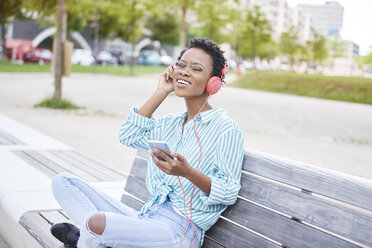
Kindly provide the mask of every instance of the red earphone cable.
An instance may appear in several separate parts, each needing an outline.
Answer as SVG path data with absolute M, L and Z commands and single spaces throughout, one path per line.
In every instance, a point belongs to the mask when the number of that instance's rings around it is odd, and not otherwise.
M 198 170 L 201 160 L 202 154 L 202 148 L 200 140 L 196 131 L 196 123 L 201 111 L 204 107 L 208 100 L 210 96 L 209 94 L 203 105 L 196 116 L 194 123 L 194 132 L 199 144 L 200 150 L 200 155 L 197 167 L 196 166 L 196 170 Z M 184 198 L 184 209 L 186 214 L 187 220 L 186 224 L 180 239 L 180 244 L 181 248 L 182 248 L 182 238 L 186 230 L 189 220 L 188 213 L 187 213 L 185 201 L 186 201 L 186 197 L 184 189 L 180 180 L 178 176 L 178 180 L 180 184 L 181 188 L 183 192 Z M 192 228 L 193 235 L 192 236 L 192 241 L 191 248 L 193 247 L 194 241 L 194 228 L 192 220 L 192 202 L 195 189 L 195 185 L 194 184 L 193 189 L 190 201 L 190 221 Z

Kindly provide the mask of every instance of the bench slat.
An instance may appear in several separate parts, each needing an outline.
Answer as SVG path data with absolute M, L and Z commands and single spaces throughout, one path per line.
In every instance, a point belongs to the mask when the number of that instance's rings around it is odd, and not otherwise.
M 203 248 L 225 248 L 225 246 L 223 246 L 215 242 L 209 238 L 207 237 L 205 237 L 204 240 L 202 247 Z
M 12 153 L 23 160 L 30 165 L 34 167 L 41 172 L 50 178 L 54 177 L 57 173 L 63 171 L 63 169 L 57 164 L 52 161 L 51 160 L 47 167 L 43 162 L 29 154 L 28 152 L 24 151 L 17 150 L 13 150 Z
M 206 232 L 207 237 L 209 237 L 217 242 L 222 245 L 231 248 L 240 248 L 244 247 L 255 248 L 264 248 L 262 247 L 271 248 L 277 248 L 282 247 L 265 239 L 233 224 L 225 220 L 220 218 L 217 222 L 211 229 Z
M 147 160 L 141 159 L 143 158 L 138 158 L 136 157 L 131 168 L 130 174 L 131 174 L 136 177 L 144 181 L 145 181 L 147 169 L 148 167 Z
M 51 152 L 47 151 L 30 151 L 29 153 L 34 157 L 41 161 L 44 161 L 44 164 L 46 164 L 56 171 L 56 173 L 53 177 L 57 174 L 61 172 L 69 172 L 85 180 L 90 182 L 95 181 L 99 181 L 99 179 L 93 175 L 91 171 L 86 171 L 81 168 L 80 167 L 65 160 L 60 158 L 60 157 L 55 154 L 54 155 L 55 151 Z
M 66 218 L 67 217 L 63 215 L 57 210 L 53 211 L 40 211 L 39 214 L 47 220 L 48 223 L 49 221 L 52 226 L 55 223 L 64 222 L 73 223 L 70 219 Z
M 256 177 L 246 173 L 242 173 L 242 187 L 240 191 L 240 195 L 245 198 L 258 203 L 275 210 L 286 214 L 326 230 L 366 245 L 372 246 L 372 219 L 370 215 L 323 199 L 315 196 L 311 195 Z
M 78 153 L 74 152 L 69 152 L 61 150 L 58 150 L 54 151 L 47 151 L 57 157 L 61 160 L 73 167 L 75 168 L 79 168 L 79 169 L 94 178 L 94 179 L 91 180 L 100 181 L 117 181 L 115 180 L 119 179 L 112 175 L 111 171 L 108 171 L 105 167 L 101 165 L 96 162 L 93 162 L 88 160 L 84 160 L 82 155 Z
M 122 173 L 106 165 L 100 161 L 90 157 L 88 155 L 80 153 L 75 150 L 67 150 L 69 151 L 65 151 L 65 153 L 77 160 L 88 165 L 90 165 L 89 166 L 88 170 L 91 171 L 92 167 L 96 168 L 97 171 L 106 175 L 112 181 L 118 181 L 122 180 L 127 177 Z
M 304 189 L 351 204 L 367 209 L 372 211 L 372 183 L 368 180 L 351 176 L 341 173 L 337 173 L 333 171 L 322 169 L 309 165 L 295 161 L 293 161 L 262 153 L 251 151 L 245 153 L 243 165 L 243 169 L 249 172 L 297 187 Z
M 29 233 L 33 238 L 35 238 L 40 245 L 45 248 L 49 248 L 53 247 L 58 248 L 63 248 L 64 246 L 60 241 L 53 237 L 49 230 L 50 230 L 51 225 L 36 211 L 31 211 L 23 214 L 20 219 L 19 222 Z
M 222 215 L 227 218 L 258 233 L 259 233 L 288 247 L 299 247 L 303 248 L 324 247 L 350 248 L 355 247 L 359 247 L 348 242 L 299 222 L 277 213 L 241 199 L 238 199 L 236 203 L 228 208 Z
M 144 204 L 141 202 L 140 202 L 129 195 L 124 193 L 121 198 L 121 202 L 139 212 Z
M 143 158 L 144 160 L 148 160 L 149 154 L 150 153 L 146 150 L 141 149 L 137 149 L 136 156 L 137 157 Z
M 145 182 L 129 174 L 125 188 L 125 192 L 126 191 L 130 194 L 138 198 L 144 202 L 148 200 L 150 196 L 150 194 L 147 189 L 146 184 Z
M 13 153 L 49 177 L 52 178 L 56 175 L 61 172 L 69 172 L 74 174 L 88 181 L 97 181 L 97 178 L 94 177 L 77 167 L 65 162 L 58 159 L 54 159 L 50 157 L 47 157 L 43 154 L 38 151 L 32 150 L 14 150 Z

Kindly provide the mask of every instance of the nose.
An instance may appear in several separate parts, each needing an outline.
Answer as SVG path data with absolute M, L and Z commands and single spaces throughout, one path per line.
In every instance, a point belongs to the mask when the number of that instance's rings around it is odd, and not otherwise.
M 189 68 L 185 66 L 186 67 L 180 68 L 179 72 L 181 76 L 189 76 Z

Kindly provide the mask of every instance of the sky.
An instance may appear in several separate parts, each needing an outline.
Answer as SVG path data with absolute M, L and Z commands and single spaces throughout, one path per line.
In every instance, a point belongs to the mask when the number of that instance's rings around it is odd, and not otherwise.
M 344 8 L 343 25 L 341 31 L 341 35 L 342 39 L 352 41 L 357 44 L 360 48 L 360 55 L 365 55 L 372 51 L 372 0 L 337 0 Z M 287 0 L 289 6 L 294 7 L 298 4 L 325 4 L 326 0 Z

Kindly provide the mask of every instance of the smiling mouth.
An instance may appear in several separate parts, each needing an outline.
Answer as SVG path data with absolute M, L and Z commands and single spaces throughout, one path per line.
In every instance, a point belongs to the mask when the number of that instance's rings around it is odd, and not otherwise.
M 191 85 L 191 83 L 187 81 L 180 79 L 179 80 L 178 78 L 177 83 L 185 85 L 189 85 L 187 86 Z

